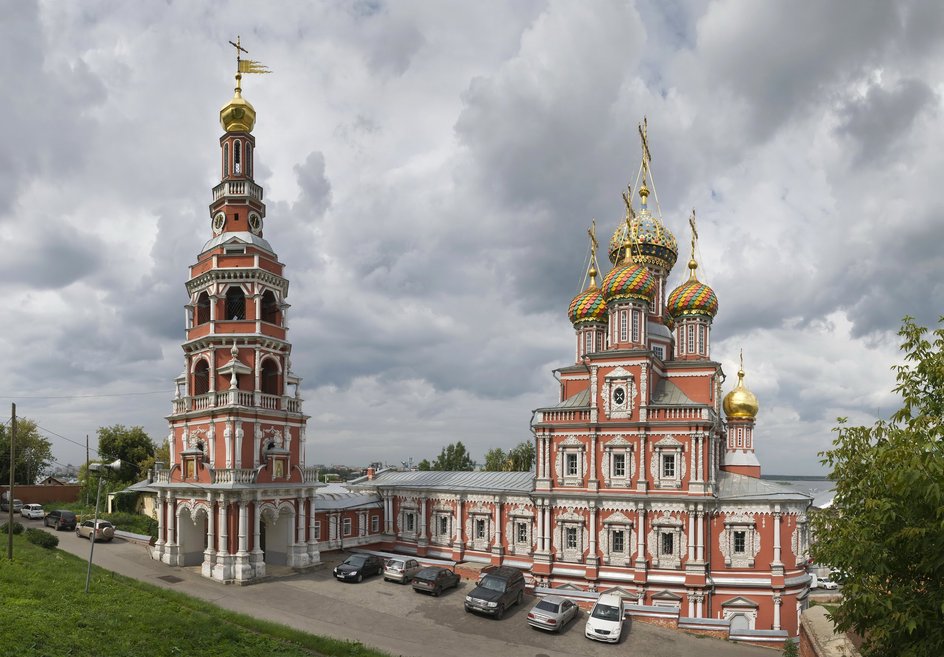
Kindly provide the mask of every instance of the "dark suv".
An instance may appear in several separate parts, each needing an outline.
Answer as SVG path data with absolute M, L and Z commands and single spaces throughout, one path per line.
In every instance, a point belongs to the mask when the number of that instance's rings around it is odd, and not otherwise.
M 497 619 L 501 619 L 507 608 L 521 602 L 525 586 L 525 581 L 521 571 L 507 566 L 502 566 L 493 570 L 481 578 L 477 586 L 466 596 L 464 605 L 466 612 L 476 611 L 492 615 Z
M 51 527 L 57 530 L 73 530 L 76 528 L 77 520 L 76 514 L 72 511 L 59 509 L 49 512 L 44 518 L 44 525 Z

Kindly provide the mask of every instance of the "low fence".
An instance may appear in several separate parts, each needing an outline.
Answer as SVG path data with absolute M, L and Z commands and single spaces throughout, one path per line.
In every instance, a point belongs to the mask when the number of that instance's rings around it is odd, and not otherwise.
M 79 502 L 81 491 L 81 485 L 66 484 L 68 485 L 15 485 L 13 491 L 13 499 L 19 499 L 26 504 L 33 503 L 46 505 L 52 502 Z M 4 493 L 8 490 L 9 486 L 2 486 L 0 492 Z

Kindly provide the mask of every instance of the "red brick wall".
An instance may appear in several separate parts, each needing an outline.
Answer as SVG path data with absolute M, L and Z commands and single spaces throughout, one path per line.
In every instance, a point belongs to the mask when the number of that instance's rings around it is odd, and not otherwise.
M 48 486 L 30 485 L 22 485 L 14 487 L 14 498 L 19 499 L 26 503 L 36 503 L 46 505 L 52 502 L 75 502 L 79 500 L 81 485 L 52 485 Z M 6 492 L 9 487 L 4 485 L 0 490 Z

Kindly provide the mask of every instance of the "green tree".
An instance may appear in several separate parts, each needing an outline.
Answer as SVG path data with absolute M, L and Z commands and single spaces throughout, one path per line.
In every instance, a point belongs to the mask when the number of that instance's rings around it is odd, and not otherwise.
M 14 483 L 22 485 L 33 484 L 40 477 L 47 472 L 52 461 L 52 449 L 50 441 L 40 434 L 35 422 L 26 418 L 17 418 L 14 451 L 15 464 L 14 469 Z M 11 430 L 9 425 L 0 425 L 0 483 L 7 484 L 9 480 L 10 464 L 10 446 Z
M 423 459 L 418 463 L 417 468 L 420 471 L 429 471 L 432 469 L 431 464 L 427 459 Z
M 470 471 L 474 469 L 474 463 L 468 454 L 465 447 L 460 440 L 443 448 L 440 454 L 431 465 L 430 470 L 449 471 Z
M 811 516 L 815 539 L 811 553 L 817 561 L 837 568 L 844 595 L 832 617 L 840 631 L 854 630 L 864 637 L 863 654 L 867 657 L 890 655 L 913 657 L 937 657 L 944 643 L 944 520 L 944 327 L 930 333 L 907 316 L 900 331 L 905 363 L 895 367 L 897 383 L 894 391 L 902 396 L 902 406 L 887 422 L 879 420 L 872 426 L 848 426 L 841 417 L 832 449 L 821 454 L 837 486 L 833 504 Z
M 504 471 L 508 460 L 508 457 L 502 448 L 494 448 L 486 451 L 484 469 L 486 471 Z
M 169 445 L 166 441 L 162 441 L 160 445 L 155 447 L 153 455 L 147 458 L 138 465 L 139 469 L 138 478 L 144 478 L 149 470 L 153 467 L 156 462 L 162 462 L 165 468 L 169 467 L 170 455 Z
M 123 425 L 114 425 L 109 427 L 99 427 L 98 432 L 98 451 L 99 459 L 104 462 L 111 462 L 117 459 L 121 459 L 123 463 L 121 470 L 113 476 L 114 480 L 122 482 L 134 482 L 146 468 L 148 463 L 152 461 L 155 454 L 155 445 L 151 439 L 144 431 L 141 426 L 127 427 Z

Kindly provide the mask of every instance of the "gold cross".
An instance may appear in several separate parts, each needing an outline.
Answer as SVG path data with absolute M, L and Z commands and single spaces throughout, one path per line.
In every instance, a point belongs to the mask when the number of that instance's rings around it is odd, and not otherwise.
M 647 117 L 644 116 L 644 122 L 638 126 L 639 133 L 641 138 L 642 146 L 643 169 L 648 172 L 649 164 L 651 161 L 651 155 L 649 150 L 647 134 Z
M 236 43 L 232 42 L 234 41 L 229 41 L 230 45 L 234 46 L 236 48 L 237 60 L 238 62 L 240 59 L 240 52 L 246 53 L 247 55 L 249 54 L 247 50 L 241 47 L 240 42 L 240 37 L 238 34 Z
M 695 258 L 695 249 L 696 243 L 698 236 L 696 225 L 695 213 L 695 209 L 693 207 L 692 213 L 689 219 L 689 223 L 691 228 L 692 233 L 691 244 L 691 248 L 692 260 L 696 259 Z
M 595 220 L 593 218 L 591 228 L 587 231 L 591 241 L 591 254 L 592 258 L 596 258 L 596 254 L 599 244 L 596 235 L 595 224 Z

